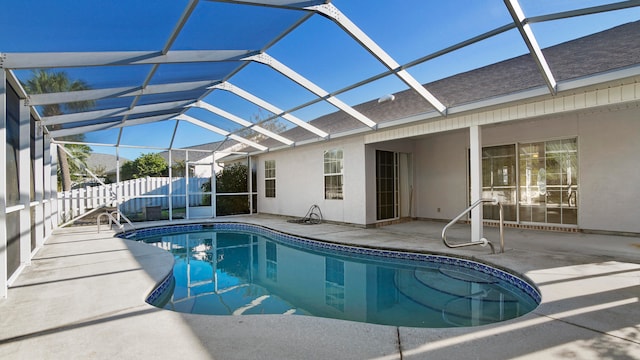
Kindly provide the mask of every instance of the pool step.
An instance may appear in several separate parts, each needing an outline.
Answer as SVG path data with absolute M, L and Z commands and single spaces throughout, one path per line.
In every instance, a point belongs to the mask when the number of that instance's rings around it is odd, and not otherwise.
M 481 292 L 485 292 L 484 296 L 486 301 L 516 301 L 518 300 L 509 294 L 508 298 L 501 297 L 499 292 L 491 291 L 486 291 L 494 288 L 497 281 L 488 276 L 481 276 L 484 274 L 471 274 L 460 271 L 441 268 L 437 270 L 416 270 L 413 275 L 418 282 L 432 289 L 457 297 L 469 297 Z
M 508 315 L 520 313 L 520 308 L 517 300 L 511 293 L 498 291 L 493 285 L 494 281 L 485 277 L 459 273 L 443 272 L 438 269 L 430 269 L 426 270 L 404 271 L 396 273 L 396 286 L 399 292 L 412 301 L 427 308 L 442 312 L 442 318 L 453 326 L 465 326 L 485 324 L 499 321 L 508 317 Z M 482 282 L 467 281 L 473 279 Z

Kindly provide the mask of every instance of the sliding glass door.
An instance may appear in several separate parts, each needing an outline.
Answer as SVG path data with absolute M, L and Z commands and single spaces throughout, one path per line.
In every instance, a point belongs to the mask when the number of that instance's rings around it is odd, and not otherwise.
M 537 223 L 577 225 L 578 156 L 577 151 L 577 139 L 568 139 L 496 146 L 483 148 L 483 198 L 498 198 L 503 204 L 505 211 L 505 220 L 523 223 Z M 497 220 L 499 215 L 497 206 L 485 205 L 483 212 L 486 220 Z

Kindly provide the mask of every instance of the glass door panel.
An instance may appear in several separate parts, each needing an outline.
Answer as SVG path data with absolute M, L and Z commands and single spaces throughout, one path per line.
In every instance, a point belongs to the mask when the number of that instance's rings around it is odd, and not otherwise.
M 528 222 L 577 225 L 577 219 L 577 142 L 576 138 L 561 140 L 524 144 L 520 144 L 519 157 L 520 185 L 520 222 Z
M 520 191 L 520 222 L 545 222 L 545 205 L 547 193 L 546 179 L 546 172 L 544 156 L 544 143 L 520 144 L 519 151 Z
M 398 210 L 398 206 L 397 165 L 397 153 L 386 151 L 376 150 L 376 194 L 377 220 L 393 219 L 397 217 Z
M 215 216 L 214 206 L 214 202 L 211 201 L 212 197 L 211 183 L 213 171 L 213 164 L 209 164 L 193 163 L 187 162 L 187 182 L 186 186 L 187 216 L 190 219 L 205 218 L 211 218 Z
M 482 173 L 483 171 L 483 198 L 497 198 L 503 203 L 504 213 L 504 220 L 509 221 L 516 221 L 516 162 L 515 145 L 498 146 L 483 148 Z M 483 206 L 483 219 L 499 220 L 499 208 L 494 205 L 488 204 Z

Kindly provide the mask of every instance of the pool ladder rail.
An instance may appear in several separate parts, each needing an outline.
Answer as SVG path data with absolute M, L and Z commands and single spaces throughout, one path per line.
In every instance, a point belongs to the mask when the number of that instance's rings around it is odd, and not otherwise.
M 442 230 L 442 238 L 443 242 L 447 247 L 452 248 L 464 247 L 478 245 L 484 246 L 489 245 L 492 251 L 492 254 L 496 254 L 494 246 L 490 241 L 485 238 L 480 239 L 480 241 L 473 241 L 465 243 L 456 244 L 452 244 L 447 241 L 446 232 L 449 228 L 477 206 L 485 203 L 489 203 L 499 206 L 499 219 L 500 247 L 500 253 L 504 253 L 504 217 L 503 206 L 501 202 L 500 203 L 496 197 L 492 199 L 480 199 L 475 202 L 460 214 L 449 222 Z
M 101 213 L 97 218 L 97 223 L 98 233 L 100 232 L 101 220 L 102 216 L 107 216 L 109 220 L 109 228 L 111 228 L 114 223 L 117 225 L 119 230 L 123 233 L 125 232 L 124 225 L 118 220 L 118 216 L 126 221 L 130 226 L 132 230 L 135 230 L 135 227 L 131 221 L 123 214 L 118 210 L 116 210 L 110 213 L 108 212 Z

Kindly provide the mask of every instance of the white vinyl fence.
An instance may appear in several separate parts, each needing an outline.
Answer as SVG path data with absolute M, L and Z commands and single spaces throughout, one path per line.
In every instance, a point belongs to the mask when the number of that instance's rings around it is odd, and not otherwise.
M 145 207 L 159 206 L 164 210 L 169 209 L 169 190 L 171 182 L 171 196 L 173 209 L 186 207 L 186 178 L 153 177 L 123 181 L 118 184 L 108 184 L 104 186 L 97 186 L 63 192 L 58 193 L 58 209 L 61 223 L 67 222 L 86 213 L 91 210 L 102 206 L 115 207 L 118 203 L 115 197 L 118 193 L 120 211 L 126 214 L 132 214 L 141 213 Z M 207 178 L 189 178 L 189 206 L 198 206 L 203 205 L 204 196 L 202 186 L 211 179 Z

